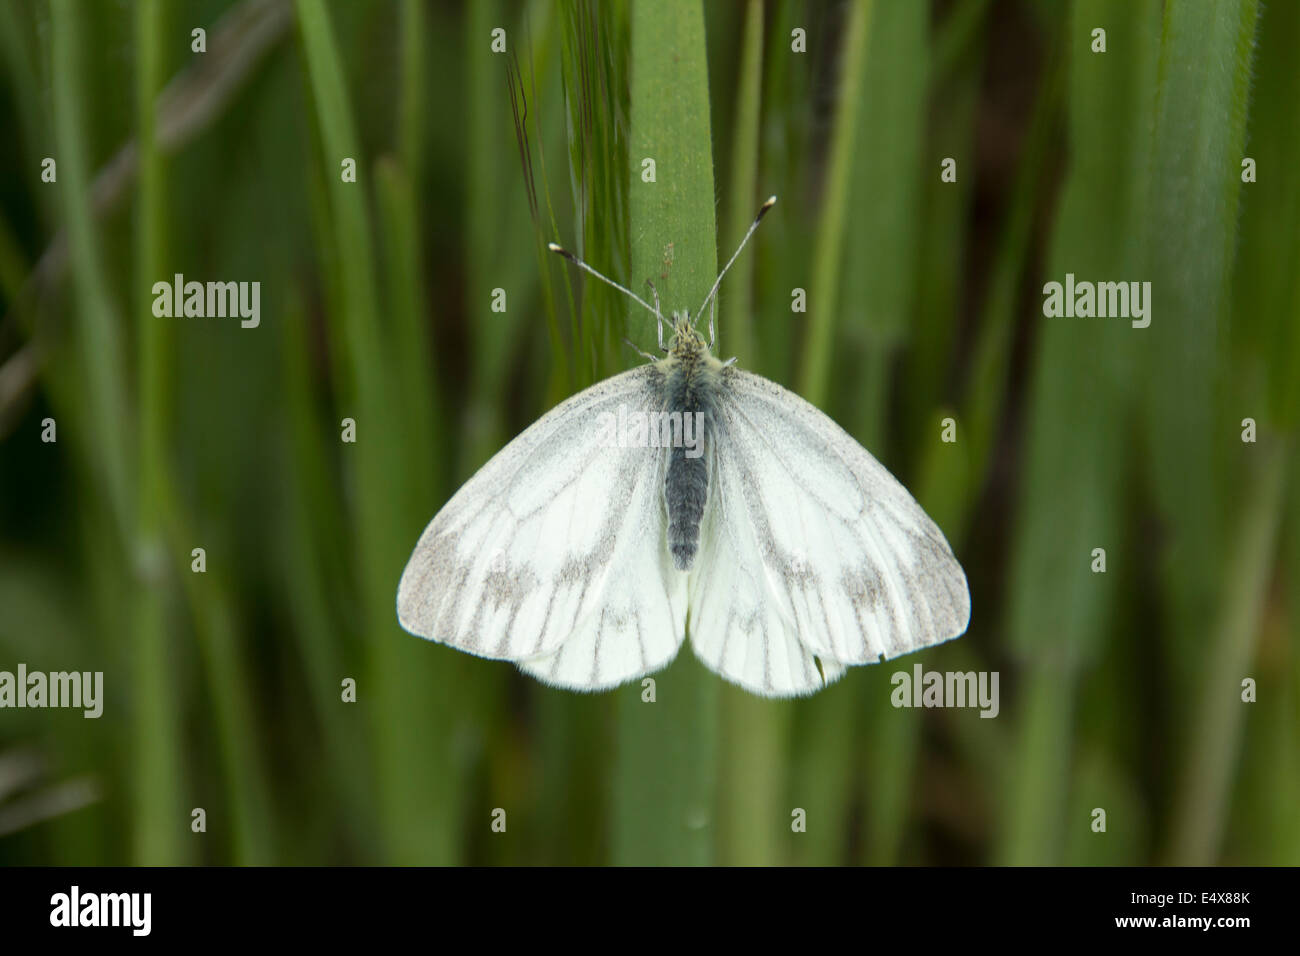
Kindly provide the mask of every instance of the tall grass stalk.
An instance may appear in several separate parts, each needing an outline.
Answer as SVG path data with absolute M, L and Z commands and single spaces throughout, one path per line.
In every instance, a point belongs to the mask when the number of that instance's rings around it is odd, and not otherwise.
M 836 325 L 846 216 L 849 203 L 849 183 L 856 158 L 855 147 L 874 0 L 855 0 L 849 10 L 840 56 L 839 96 L 820 205 L 819 223 L 812 255 L 812 279 L 809 291 L 809 328 L 803 351 L 799 380 L 801 394 L 815 405 L 824 406 L 830 391 L 829 377 Z
M 79 15 L 72 0 L 54 0 L 50 5 L 55 139 L 58 150 L 63 220 L 68 233 L 74 283 L 80 315 L 76 333 L 86 388 L 84 393 L 87 443 L 95 471 L 102 480 L 116 530 L 124 541 L 132 523 L 130 450 L 133 446 L 124 371 L 124 351 L 117 312 L 111 297 L 91 210 L 89 179 L 92 164 L 88 150 L 82 83 L 83 61 Z
M 138 767 L 135 784 L 134 858 L 141 863 L 164 866 L 181 862 L 188 856 L 181 845 L 184 777 L 180 757 L 181 716 L 177 698 L 176 656 L 168 612 L 174 576 L 181 564 L 167 535 L 167 511 L 174 506 L 167 460 L 174 363 L 172 326 L 151 314 L 152 283 L 166 277 L 166 181 L 162 157 L 156 140 L 155 101 L 163 82 L 164 37 L 168 17 L 161 0 L 144 0 L 135 7 L 137 148 L 139 163 L 135 292 L 130 301 L 138 323 L 139 480 L 137 498 L 134 676 L 136 690 L 134 750 Z
M 713 171 L 703 12 L 699 0 L 633 0 L 631 12 L 631 102 L 629 215 L 632 277 L 654 277 L 665 308 L 697 309 L 717 274 Z M 703 669 L 684 646 L 674 666 L 657 677 L 657 703 L 642 703 L 636 684 L 618 692 L 618 751 L 614 785 L 614 862 L 642 864 L 708 864 L 714 859 L 719 686 L 716 677 Z M 644 158 L 655 160 L 655 182 L 643 181 Z

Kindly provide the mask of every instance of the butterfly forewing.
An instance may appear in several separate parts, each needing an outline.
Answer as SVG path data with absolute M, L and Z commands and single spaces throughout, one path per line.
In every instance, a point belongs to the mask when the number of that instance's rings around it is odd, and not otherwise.
M 606 688 L 657 669 L 673 658 L 685 634 L 685 578 L 672 573 L 664 533 L 662 449 L 613 445 L 598 424 L 602 412 L 617 414 L 619 407 L 648 411 L 662 404 L 662 377 L 651 365 L 617 375 L 563 402 L 510 443 L 465 484 L 426 528 L 403 574 L 398 595 L 398 618 L 407 631 L 486 657 L 516 660 L 528 672 L 557 685 L 578 689 Z

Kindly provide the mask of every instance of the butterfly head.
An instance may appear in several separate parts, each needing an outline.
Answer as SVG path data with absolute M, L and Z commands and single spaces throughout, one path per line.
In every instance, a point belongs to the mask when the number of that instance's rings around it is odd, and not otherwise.
M 688 311 L 682 310 L 672 312 L 672 337 L 668 346 L 669 353 L 674 356 L 695 355 L 708 351 L 708 345 L 706 339 L 696 328 L 689 315 Z

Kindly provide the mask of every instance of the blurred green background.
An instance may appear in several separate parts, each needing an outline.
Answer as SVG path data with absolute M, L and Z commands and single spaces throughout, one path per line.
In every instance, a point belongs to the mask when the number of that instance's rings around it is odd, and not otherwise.
M 35 863 L 1300 863 L 1300 496 L 1295 495 L 1300 368 L 1299 3 L 1195 0 L 768 2 L 425 2 L 2 0 L 0 26 L 0 670 L 103 670 L 104 717 L 89 721 L 73 710 L 0 710 L 0 862 Z M 668 306 L 693 308 L 766 195 L 781 198 L 721 290 L 720 352 L 802 393 L 830 413 L 906 483 L 946 533 L 970 578 L 974 614 L 965 638 L 848 676 L 813 699 L 757 700 L 702 669 L 685 647 L 646 705 L 637 684 L 590 697 L 550 690 L 514 671 L 402 633 L 393 610 L 398 577 L 422 528 L 460 483 L 513 435 L 570 392 L 639 361 L 620 339 L 652 347 L 653 322 L 543 250 L 555 238 L 635 289 L 655 275 Z M 1120 319 L 1044 318 L 1042 286 L 1071 272 L 1080 279 L 1152 282 L 1151 327 Z M 925 669 L 999 671 L 1002 711 L 893 709 L 890 674 Z M 261 321 L 153 317 L 151 286 L 172 277 L 261 282 Z M 943 418 L 956 420 L 958 442 L 939 441 Z

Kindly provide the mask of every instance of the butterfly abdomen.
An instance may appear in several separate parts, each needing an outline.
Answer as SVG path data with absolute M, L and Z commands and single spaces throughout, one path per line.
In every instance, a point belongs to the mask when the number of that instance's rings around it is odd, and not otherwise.
M 707 450 L 714 418 L 715 394 L 720 382 L 719 364 L 703 347 L 697 349 L 675 349 L 672 357 L 665 362 L 665 406 L 669 412 L 680 413 L 682 421 L 692 423 L 692 442 L 675 442 L 670 449 L 664 490 L 668 521 L 668 545 L 676 569 L 685 571 L 691 568 L 699 546 L 701 524 L 708 497 Z
M 684 456 L 684 449 L 673 448 L 671 455 L 665 486 L 669 518 L 668 540 L 675 567 L 679 570 L 689 570 L 698 549 L 700 524 L 707 499 L 707 472 L 702 458 L 689 459 Z

